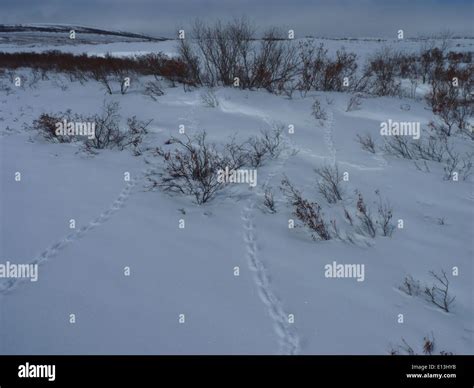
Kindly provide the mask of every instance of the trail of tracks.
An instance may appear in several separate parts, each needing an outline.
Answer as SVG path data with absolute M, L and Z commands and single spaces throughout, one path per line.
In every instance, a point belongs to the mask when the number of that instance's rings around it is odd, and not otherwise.
M 295 355 L 299 353 L 300 345 L 300 340 L 298 334 L 289 321 L 289 314 L 285 311 L 283 303 L 277 296 L 270 281 L 266 267 L 260 258 L 260 253 L 258 247 L 258 235 L 254 219 L 254 213 L 256 205 L 256 195 L 247 200 L 246 204 L 243 209 L 241 217 L 243 222 L 245 250 L 249 268 L 253 273 L 254 280 L 260 299 L 264 304 L 273 322 L 273 328 L 279 340 L 281 354 Z M 285 163 L 289 157 L 293 146 L 287 142 L 286 146 L 279 158 L 276 166 L 268 175 L 261 189 L 257 189 L 255 194 L 259 194 L 263 195 L 264 189 L 278 173 L 282 170 Z M 266 118 L 263 119 L 267 124 L 271 125 L 270 121 Z
M 29 263 L 31 265 L 41 265 L 53 258 L 62 250 L 83 237 L 93 229 L 100 226 L 105 223 L 116 213 L 123 208 L 133 192 L 138 183 L 146 177 L 149 171 L 147 170 L 141 172 L 138 177 L 135 178 L 131 177 L 116 199 L 101 213 L 87 224 L 75 230 L 63 238 L 54 243 L 44 250 Z M 0 283 L 0 294 L 5 294 L 9 292 L 19 285 L 25 279 L 19 278 L 9 278 Z
M 334 114 L 332 110 L 328 108 L 328 117 L 325 123 L 324 124 L 324 132 L 325 130 L 324 140 L 328 149 L 329 153 L 329 160 L 331 165 L 335 165 L 336 163 L 336 150 L 334 145 L 333 136 Z

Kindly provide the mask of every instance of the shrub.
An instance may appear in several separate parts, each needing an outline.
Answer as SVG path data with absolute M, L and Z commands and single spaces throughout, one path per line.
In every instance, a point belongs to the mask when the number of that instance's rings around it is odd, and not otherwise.
M 357 134 L 357 140 L 360 144 L 362 149 L 369 152 L 374 153 L 376 152 L 375 143 L 371 135 L 369 134 L 361 135 Z
M 328 228 L 320 207 L 317 203 L 309 201 L 303 198 L 300 192 L 291 184 L 287 178 L 282 180 L 282 183 L 281 189 L 294 208 L 293 215 L 301 222 L 303 226 L 307 227 L 310 231 L 313 239 L 330 240 L 331 238 Z
M 73 141 L 73 137 L 65 134 L 59 136 L 56 134 L 57 124 L 63 122 L 64 120 L 71 121 L 72 116 L 70 109 L 64 113 L 53 114 L 43 113 L 40 115 L 38 119 L 34 120 L 32 126 L 36 129 L 40 131 L 44 138 L 50 141 L 62 143 L 68 143 Z
M 454 301 L 456 297 L 449 294 L 449 281 L 444 271 L 441 271 L 441 274 L 438 274 L 433 271 L 430 271 L 430 275 L 434 278 L 435 281 L 431 287 L 427 286 L 425 288 L 425 293 L 429 301 L 444 311 L 449 312 L 450 306 Z
M 251 137 L 245 144 L 247 151 L 247 162 L 253 167 L 260 167 L 267 157 L 276 158 L 280 155 L 283 149 L 282 140 L 282 135 L 283 131 L 282 127 L 276 127 L 271 130 L 266 129 L 261 131 L 260 136 Z
M 276 213 L 276 207 L 272 190 L 270 188 L 266 188 L 264 194 L 264 201 L 263 203 L 270 213 Z
M 359 219 L 360 223 L 359 230 L 364 234 L 368 235 L 373 238 L 376 236 L 376 229 L 374 220 L 372 218 L 370 211 L 367 207 L 361 194 L 358 192 L 358 200 L 356 206 L 357 211 L 358 211 L 357 215 Z
M 472 164 L 472 153 L 466 153 L 463 157 L 458 153 L 454 152 L 451 148 L 446 145 L 446 154 L 447 156 L 444 161 L 444 168 L 443 166 L 444 173 L 443 180 L 449 180 L 453 178 L 456 172 L 463 180 L 467 180 L 471 174 Z
M 147 122 L 139 120 L 135 115 L 127 119 L 127 124 L 128 130 L 121 144 L 120 145 L 122 149 L 131 146 L 135 155 L 136 156 L 141 155 L 142 151 L 140 150 L 140 146 L 143 140 L 143 136 L 148 133 L 148 127 L 152 120 L 150 120 Z
M 46 72 L 61 72 L 69 75 L 71 80 L 77 80 L 82 82 L 88 78 L 92 78 L 103 84 L 108 93 L 112 93 L 111 81 L 119 81 L 122 93 L 126 91 L 123 83 L 124 77 L 131 77 L 136 74 L 145 75 L 155 75 L 164 77 L 174 82 L 189 82 L 189 75 L 185 62 L 178 58 L 169 58 L 162 54 L 149 54 L 144 56 L 128 57 L 115 57 L 108 55 L 103 57 L 91 56 L 84 54 L 77 55 L 55 51 L 47 51 L 40 53 L 29 52 L 5 53 L 0 53 L 0 69 L 7 69 L 30 68 L 40 73 L 42 79 L 47 78 Z
M 157 97 L 162 96 L 164 93 L 161 85 L 159 81 L 155 80 L 156 81 L 150 81 L 146 83 L 145 88 L 143 93 L 148 96 L 155 101 L 157 101 Z
M 271 28 L 264 33 L 263 37 L 260 41 L 260 47 L 256 48 L 256 53 L 251 53 L 254 59 L 249 61 L 251 62 L 250 72 L 244 70 L 244 80 L 248 78 L 248 83 L 244 82 L 243 86 L 249 88 L 264 88 L 270 92 L 281 93 L 285 93 L 291 97 L 292 85 L 292 81 L 298 71 L 298 65 L 296 48 L 289 41 L 284 39 L 284 33 L 274 28 Z M 250 60 L 243 56 L 242 61 L 243 65 L 239 69 L 244 69 L 248 66 L 244 65 Z
M 375 222 L 381 227 L 382 235 L 390 237 L 393 233 L 395 226 L 391 222 L 393 215 L 393 211 L 392 207 L 388 201 L 384 201 L 381 196 L 379 190 L 375 190 L 379 200 L 377 209 L 378 215 L 378 220 Z
M 384 145 L 384 149 L 388 154 L 407 159 L 414 159 L 412 148 L 412 144 L 411 144 L 409 139 L 405 136 L 400 135 L 391 136 L 385 140 Z
M 131 147 L 135 155 L 140 155 L 141 151 L 139 147 L 143 140 L 143 136 L 148 133 L 147 128 L 152 120 L 145 122 L 138 119 L 134 116 L 127 119 L 127 131 L 120 131 L 120 125 L 119 104 L 115 102 L 104 103 L 101 113 L 88 117 L 71 113 L 70 109 L 64 113 L 50 114 L 44 113 L 39 116 L 39 118 L 33 121 L 32 127 L 39 130 L 47 140 L 56 142 L 65 143 L 71 142 L 77 139 L 81 136 L 84 141 L 85 150 L 92 153 L 94 149 L 110 149 L 117 148 L 121 150 Z M 95 125 L 93 133 L 85 135 L 70 135 L 64 133 L 60 135 L 56 135 L 57 124 L 66 122 L 69 123 L 92 123 Z
M 339 170 L 337 165 L 333 166 L 327 165 L 314 170 L 319 177 L 318 188 L 319 191 L 330 204 L 335 203 L 338 201 L 342 200 L 342 190 L 341 183 L 343 179 L 342 174 L 340 174 Z
M 356 55 L 352 53 L 348 53 L 343 50 L 337 50 L 335 58 L 330 58 L 323 44 L 315 47 L 312 41 L 306 41 L 299 44 L 299 59 L 300 65 L 299 78 L 297 82 L 297 87 L 304 95 L 311 90 L 336 91 L 341 91 L 351 89 L 343 84 L 346 78 L 350 85 L 354 85 L 354 76 L 357 70 Z
M 282 141 L 283 129 L 284 127 L 280 125 L 275 125 L 272 130 L 266 129 L 261 132 L 261 141 L 268 155 L 273 158 L 278 158 L 283 150 L 284 149 Z
M 434 355 L 436 348 L 436 340 L 432 332 L 431 335 L 424 336 L 421 345 L 421 352 L 425 355 Z M 399 355 L 403 354 L 410 355 L 418 355 L 413 347 L 409 345 L 407 341 L 402 337 L 402 344 L 397 346 L 390 349 L 390 355 Z M 453 353 L 442 350 L 437 354 L 442 355 L 453 355 Z
M 218 106 L 219 105 L 219 101 L 217 97 L 212 89 L 208 89 L 200 95 L 202 103 L 207 107 L 214 108 Z
M 439 308 L 447 312 L 449 312 L 451 306 L 455 299 L 455 296 L 451 296 L 449 292 L 449 281 L 445 272 L 442 270 L 440 275 L 432 271 L 428 272 L 434 278 L 434 283 L 431 285 L 426 284 L 422 286 L 420 282 L 409 275 L 406 276 L 402 285 L 398 289 L 411 296 L 417 296 L 421 295 L 422 290 L 427 300 Z
M 187 195 L 192 195 L 198 204 L 203 204 L 214 198 L 218 191 L 223 189 L 228 183 L 218 181 L 218 170 L 224 170 L 227 166 L 230 170 L 239 168 L 245 159 L 245 155 L 237 155 L 244 149 L 233 143 L 228 144 L 224 147 L 222 153 L 218 151 L 216 145 L 207 141 L 205 131 L 192 137 L 185 135 L 185 141 L 174 137 L 166 143 L 176 145 L 175 151 L 165 151 L 159 147 L 156 151 L 156 155 L 162 159 L 164 165 L 157 181 L 150 178 L 154 186 L 160 187 L 165 191 Z
M 244 18 L 225 23 L 219 21 L 212 25 L 207 25 L 197 20 L 193 26 L 192 35 L 195 45 L 183 40 L 179 44 L 180 59 L 185 65 L 188 73 L 196 82 L 213 87 L 217 85 L 232 86 L 236 76 L 239 80 L 239 87 L 247 89 L 258 88 L 264 88 L 272 92 L 284 93 L 288 90 L 286 86 L 297 73 L 298 65 L 296 51 L 290 43 L 282 38 L 282 33 L 273 28 L 263 33 L 263 37 L 258 44 L 254 41 L 255 28 Z
M 126 135 L 122 133 L 119 128 L 119 123 L 120 117 L 118 113 L 119 109 L 119 104 L 116 102 L 111 102 L 109 103 L 104 103 L 102 113 L 92 116 L 89 121 L 95 122 L 95 133 L 94 138 L 87 140 L 85 144 L 87 149 L 104 149 L 109 148 L 122 147 L 123 142 L 126 138 Z
M 421 291 L 420 281 L 414 279 L 411 275 L 407 275 L 404 279 L 403 283 L 399 288 L 400 290 L 410 296 L 416 296 L 420 295 Z
M 360 98 L 360 94 L 356 93 L 357 94 L 352 94 L 350 98 L 347 106 L 346 111 L 347 112 L 359 109 L 362 103 Z
M 389 96 L 398 95 L 400 91 L 400 83 L 396 78 L 397 58 L 397 54 L 393 53 L 390 49 L 385 48 L 375 54 L 369 61 L 366 67 L 365 73 L 371 80 L 369 88 L 373 94 L 380 96 Z
M 327 120 L 327 114 L 325 110 L 321 107 L 321 104 L 319 100 L 315 99 L 312 106 L 312 114 L 315 119 L 320 121 L 321 123 Z
M 249 164 L 253 167 L 260 167 L 263 163 L 268 151 L 266 147 L 261 138 L 257 137 L 251 137 L 247 142 L 248 154 L 247 152 L 248 160 Z

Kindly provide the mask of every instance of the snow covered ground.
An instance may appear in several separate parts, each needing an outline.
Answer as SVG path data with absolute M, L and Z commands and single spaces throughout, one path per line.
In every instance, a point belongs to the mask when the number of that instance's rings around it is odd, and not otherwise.
M 156 102 L 139 92 L 140 85 L 133 85 L 127 94 L 106 95 L 98 82 L 72 83 L 62 76 L 0 94 L 0 263 L 40 263 L 38 282 L 23 280 L 11 284 L 0 278 L 0 354 L 387 354 L 404 339 L 420 354 L 424 336 L 433 335 L 439 351 L 473 355 L 473 180 L 443 181 L 441 164 L 430 163 L 430 173 L 419 171 L 411 161 L 362 150 L 355 135 L 369 133 L 381 145 L 380 122 L 385 120 L 418 121 L 424 128 L 434 116 L 422 100 L 391 98 L 364 98 L 359 110 L 346 112 L 350 94 L 322 92 L 288 98 L 263 92 L 221 88 L 214 91 L 220 104 L 214 109 L 203 104 L 200 89 L 185 93 L 182 87 L 170 88 Z M 51 144 L 27 126 L 43 112 L 71 111 L 88 115 L 99 112 L 104 100 L 119 102 L 122 120 L 135 115 L 143 120 L 153 119 L 145 142 L 150 146 L 161 146 L 184 125 L 189 135 L 205 129 L 211 141 L 222 142 L 234 135 L 243 140 L 275 124 L 294 125 L 294 133 L 285 132 L 286 151 L 258 169 L 258 186 L 230 185 L 208 204 L 198 206 L 189 198 L 148 189 L 146 176 L 154 162 L 150 152 L 136 157 L 130 151 L 103 150 L 94 156 L 87 155 L 75 144 Z M 354 208 L 357 188 L 371 205 L 377 189 L 393 206 L 395 220 L 403 219 L 404 228 L 395 230 L 392 237 L 361 238 L 355 245 L 341 240 L 313 241 L 302 228 L 288 229 L 293 210 L 278 188 L 284 174 L 309 198 L 321 204 L 324 214 L 341 214 L 343 207 Z M 398 290 L 407 274 L 423 283 L 433 284 L 429 272 L 445 270 L 450 281 L 450 294 L 457 296 L 449 314 L 420 297 L 409 296 Z M 318 191 L 315 169 L 335 158 L 341 171 L 349 172 L 342 203 L 328 204 Z M 168 42 L 128 42 L 107 45 L 54 47 L 65 51 L 94 53 L 163 51 L 170 54 L 175 48 Z M 365 280 L 325 278 L 325 264 L 365 264 Z M 344 45 L 348 51 L 368 53 L 386 43 L 358 41 L 354 43 L 332 41 L 331 45 Z M 263 205 L 264 185 L 274 188 L 277 212 L 270 215 Z M 311 117 L 311 105 L 316 97 L 329 116 L 322 124 Z M 18 51 L 18 47 L 7 44 L 0 51 Z M 452 276 L 452 267 L 459 267 L 459 276 Z M 76 229 L 70 229 L 70 220 L 75 219 Z M 21 181 L 15 180 L 15 172 L 21 172 Z M 468 51 L 472 40 L 465 40 Z M 131 181 L 123 180 L 128 171 Z

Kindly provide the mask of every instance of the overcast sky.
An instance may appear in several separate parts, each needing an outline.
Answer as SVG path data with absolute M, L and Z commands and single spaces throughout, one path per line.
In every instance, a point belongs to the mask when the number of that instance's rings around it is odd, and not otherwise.
M 14 24 L 21 23 L 68 23 L 149 34 L 156 36 L 173 37 L 177 29 L 189 26 L 196 17 L 206 20 L 225 19 L 246 15 L 256 24 L 260 31 L 271 25 L 294 29 L 296 36 L 314 35 L 319 36 L 342 37 L 352 36 L 395 37 L 396 31 L 403 28 L 406 37 L 415 36 L 449 30 L 457 34 L 473 36 L 474 0 L 0 0 L 0 23 Z

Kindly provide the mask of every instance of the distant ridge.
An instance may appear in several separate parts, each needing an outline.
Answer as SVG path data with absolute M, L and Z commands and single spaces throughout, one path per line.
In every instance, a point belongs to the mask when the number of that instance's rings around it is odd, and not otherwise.
M 89 34 L 109 36 L 122 37 L 148 41 L 162 41 L 169 40 L 166 38 L 157 38 L 142 34 L 133 33 L 121 31 L 114 31 L 101 29 L 92 27 L 62 24 L 18 24 L 14 25 L 10 24 L 0 24 L 0 33 L 30 32 L 60 33 L 69 33 L 70 30 L 74 30 L 78 34 Z

